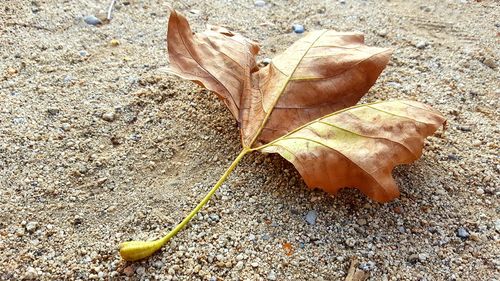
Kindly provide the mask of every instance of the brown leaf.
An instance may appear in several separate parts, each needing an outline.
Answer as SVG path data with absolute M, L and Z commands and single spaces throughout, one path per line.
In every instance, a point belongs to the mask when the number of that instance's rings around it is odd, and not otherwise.
M 363 44 L 364 39 L 362 34 L 356 33 L 345 33 L 323 30 L 311 32 L 299 40 L 281 54 L 274 58 L 269 65 L 261 69 L 252 75 L 254 87 L 251 92 L 243 93 L 242 124 L 242 138 L 244 146 L 253 147 L 273 140 L 306 123 L 327 114 L 356 104 L 375 82 L 381 72 L 385 68 L 391 53 L 389 49 L 369 47 Z
M 417 102 L 407 101 L 394 101 L 354 106 L 375 82 L 390 58 L 391 50 L 365 46 L 362 34 L 328 31 L 312 31 L 275 58 L 268 66 L 258 69 L 254 61 L 258 50 L 257 44 L 239 35 L 222 28 L 210 27 L 207 31 L 193 36 L 186 19 L 172 10 L 168 31 L 168 47 L 172 73 L 184 78 L 192 80 L 215 92 L 221 97 L 240 125 L 242 142 L 245 149 L 279 154 L 294 164 L 310 187 L 318 187 L 335 194 L 341 187 L 355 187 L 377 201 L 387 201 L 398 195 L 399 191 L 391 175 L 392 168 L 399 164 L 411 163 L 420 157 L 425 137 L 431 135 L 445 121 L 441 115 L 427 106 Z
M 342 187 L 355 187 L 376 201 L 385 202 L 399 196 L 398 188 L 391 175 L 392 170 L 396 165 L 411 163 L 420 157 L 425 137 L 432 135 L 445 120 L 438 112 L 423 104 L 411 101 L 389 101 L 356 106 L 324 116 L 297 129 L 263 146 L 259 150 L 270 153 L 278 153 L 293 164 L 310 187 L 319 187 L 328 192 L 335 194 Z
M 170 63 L 169 72 L 185 79 L 191 80 L 204 87 L 216 93 L 224 102 L 237 121 L 239 121 L 241 98 L 246 88 L 250 88 L 250 72 L 256 68 L 255 56 L 259 50 L 259 46 L 255 43 L 238 34 L 221 27 L 210 27 L 204 33 L 193 34 L 185 17 L 173 10 L 169 18 L 167 39 Z

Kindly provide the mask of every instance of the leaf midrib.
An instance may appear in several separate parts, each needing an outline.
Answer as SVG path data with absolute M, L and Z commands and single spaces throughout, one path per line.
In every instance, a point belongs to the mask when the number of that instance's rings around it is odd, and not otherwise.
M 273 103 L 269 112 L 268 111 L 257 131 L 250 142 L 247 148 L 250 149 L 261 133 L 274 109 L 289 83 L 289 82 L 293 80 L 291 79 L 293 75 L 302 61 L 309 51 L 313 46 L 328 30 L 323 30 L 317 37 L 308 47 L 298 61 L 290 75 L 287 78 L 285 82 L 281 88 L 280 89 L 278 97 L 275 99 Z

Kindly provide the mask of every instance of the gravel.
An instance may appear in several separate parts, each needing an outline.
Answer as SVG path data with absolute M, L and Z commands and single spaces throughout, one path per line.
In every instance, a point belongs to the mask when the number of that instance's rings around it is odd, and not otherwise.
M 86 15 L 105 16 L 110 1 L 43 1 L 0 1 L 1 46 L 0 85 L 0 280 L 248 280 L 267 280 L 274 271 L 276 280 L 344 280 L 353 256 L 370 268 L 370 280 L 499 280 L 500 226 L 498 208 L 500 164 L 498 160 L 500 91 L 498 28 L 499 9 L 494 1 L 317 1 L 266 1 L 264 8 L 256 8 L 253 1 L 185 1 L 172 3 L 191 20 L 193 31 L 204 31 L 206 23 L 223 25 L 261 43 L 260 61 L 275 56 L 300 38 L 289 29 L 297 22 L 311 30 L 328 29 L 363 32 L 368 45 L 394 48 L 393 58 L 362 103 L 398 98 L 417 100 L 431 105 L 448 118 L 447 130 L 425 140 L 422 158 L 415 163 L 398 167 L 392 172 L 402 194 L 397 200 L 382 204 L 373 202 L 356 190 L 342 189 L 335 197 L 307 187 L 293 166 L 276 155 L 250 154 L 243 160 L 197 218 L 151 258 L 133 264 L 121 260 L 116 247 L 122 241 L 156 239 L 174 227 L 199 202 L 240 151 L 238 127 L 217 97 L 191 83 L 168 76 L 165 38 L 168 10 L 161 1 L 116 1 L 112 20 L 95 27 L 84 22 Z M 321 215 L 312 227 L 303 217 L 312 209 Z M 457 235 L 461 227 L 470 235 L 467 239 Z M 416 42 L 427 41 L 425 49 L 417 49 Z M 115 114 L 107 122 L 103 114 Z

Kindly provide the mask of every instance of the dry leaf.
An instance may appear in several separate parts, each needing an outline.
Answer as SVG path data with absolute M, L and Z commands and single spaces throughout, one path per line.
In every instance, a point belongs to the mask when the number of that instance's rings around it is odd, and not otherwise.
M 220 95 L 241 125 L 242 142 L 244 147 L 270 153 L 278 153 L 293 163 L 309 187 L 318 187 L 334 194 L 342 187 L 356 187 L 378 202 L 389 201 L 400 194 L 391 174 L 394 165 L 412 163 L 420 157 L 424 139 L 433 133 L 445 120 L 439 113 L 420 103 L 408 101 L 394 101 L 359 106 L 343 110 L 356 104 L 375 82 L 387 63 L 392 52 L 388 49 L 364 46 L 363 34 L 328 31 L 313 31 L 300 39 L 271 62 L 268 66 L 257 69 L 254 59 L 259 47 L 251 41 L 226 30 L 222 33 L 214 32 L 212 26 L 208 31 L 193 36 L 186 19 L 177 12 L 172 12 L 169 23 L 168 44 L 170 62 L 174 73 L 182 77 L 214 86 L 205 86 Z M 192 69 L 205 71 L 197 76 Z M 212 40 L 218 44 L 208 45 Z M 232 101 L 227 101 L 229 96 L 233 97 Z M 241 106 L 232 102 L 239 101 Z M 184 34 L 180 41 L 179 34 Z M 240 112 L 234 113 L 236 107 Z
M 308 186 L 321 188 L 334 194 L 342 187 L 357 187 L 368 196 L 379 202 L 389 201 L 399 195 L 398 188 L 391 175 L 392 170 L 396 165 L 411 163 L 420 157 L 425 137 L 430 135 L 445 121 L 440 114 L 423 104 L 410 101 L 389 101 L 370 104 L 365 104 L 353 107 L 327 115 L 297 129 L 279 138 L 264 146 L 260 150 L 264 152 L 278 153 L 293 164 L 301 174 Z
M 168 50 L 170 61 L 169 72 L 185 79 L 191 80 L 219 95 L 237 121 L 239 120 L 241 97 L 246 88 L 250 87 L 250 72 L 256 68 L 255 56 L 260 49 L 257 44 L 238 34 L 221 27 L 215 27 L 209 26 L 205 32 L 193 35 L 187 20 L 182 16 L 172 9 L 168 27 Z
M 389 60 L 391 51 L 387 49 L 364 46 L 363 34 L 328 31 L 313 31 L 300 39 L 266 66 L 259 69 L 254 58 L 260 49 L 256 43 L 224 28 L 211 27 L 203 33 L 193 34 L 186 19 L 175 11 L 171 11 L 167 37 L 171 73 L 194 82 L 218 94 L 240 125 L 243 149 L 212 189 L 181 223 L 163 238 L 152 241 L 131 241 L 120 244 L 120 254 L 124 259 L 132 261 L 150 256 L 186 225 L 208 201 L 246 154 L 256 150 L 267 153 L 278 153 L 295 165 L 309 187 L 317 187 L 334 194 L 342 187 L 356 187 L 376 201 L 385 202 L 399 195 L 398 187 L 391 175 L 392 169 L 399 164 L 411 163 L 421 156 L 424 140 L 427 136 L 432 135 L 445 120 L 440 113 L 421 103 L 410 101 L 388 101 L 354 106 L 375 82 Z M 284 249 L 290 254 L 294 252 L 291 244 L 285 242 Z

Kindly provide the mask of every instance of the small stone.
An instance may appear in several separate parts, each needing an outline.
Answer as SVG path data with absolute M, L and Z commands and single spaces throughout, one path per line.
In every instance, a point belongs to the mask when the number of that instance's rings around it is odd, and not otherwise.
M 356 240 L 355 240 L 352 238 L 348 238 L 345 242 L 345 244 L 349 247 L 354 247 L 356 244 Z
M 113 122 L 115 120 L 115 116 L 116 117 L 114 112 L 107 112 L 102 115 L 102 119 L 108 122 Z
M 47 107 L 47 113 L 51 115 L 57 115 L 60 111 L 60 109 L 58 108 L 53 107 L 49 107 L 48 109 Z
M 13 75 L 17 74 L 18 73 L 17 69 L 10 67 L 7 69 L 7 74 L 12 76 Z
M 129 138 L 131 140 L 136 141 L 140 141 L 142 137 L 140 134 L 134 133 L 130 135 Z
M 367 224 L 367 223 L 366 219 L 360 218 L 362 219 L 358 219 L 357 223 L 359 224 L 357 225 L 363 226 Z
M 346 4 L 346 0 L 339 0 L 339 3 L 342 4 Z
M 69 131 L 71 129 L 71 125 L 68 123 L 63 123 L 61 126 L 62 130 L 67 131 Z
M 265 66 L 271 63 L 272 59 L 268 58 L 264 58 L 262 61 L 262 64 Z
M 24 278 L 29 280 L 33 280 L 38 278 L 38 273 L 34 268 L 30 266 L 31 267 L 28 267 L 26 272 Z
M 248 240 L 251 241 L 255 241 L 256 237 L 254 234 L 250 234 Z
M 377 35 L 379 35 L 381 37 L 386 37 L 388 35 L 388 31 L 384 29 L 377 31 Z
M 476 242 L 480 242 L 481 240 L 480 236 L 479 235 L 475 233 L 471 233 L 470 235 L 470 239 Z
M 427 259 L 427 255 L 422 253 L 420 254 L 418 254 L 418 260 L 422 263 L 426 261 Z
M 26 225 L 26 229 L 29 233 L 33 233 L 38 227 L 38 223 L 36 222 L 28 222 Z
M 305 219 L 308 224 L 313 225 L 316 223 L 317 216 L 317 212 L 314 210 L 310 210 L 312 211 L 307 211 L 309 212 L 305 215 Z
M 494 59 L 493 59 L 489 57 L 483 60 L 483 64 L 487 66 L 492 69 L 494 69 L 498 66 L 497 65 Z
M 84 22 L 88 24 L 89 25 L 97 26 L 102 24 L 102 21 L 98 18 L 92 15 L 88 16 L 86 16 L 83 18 Z
M 239 270 L 243 269 L 244 265 L 243 261 L 238 261 L 236 265 L 235 264 L 235 269 L 238 270 Z
M 425 49 L 428 45 L 428 43 L 424 41 L 420 41 L 416 43 L 415 46 L 416 48 L 421 49 Z
M 123 271 L 125 275 L 130 277 L 131 276 L 134 274 L 134 268 L 132 266 L 128 266 L 126 267 L 125 267 Z
M 110 39 L 110 45 L 114 47 L 118 46 L 119 44 L 120 46 L 120 42 L 116 39 L 112 39 L 111 41 Z
M 255 268 L 259 267 L 259 263 L 255 262 L 252 262 L 251 265 L 254 269 Z
M 481 140 L 477 140 L 477 139 L 473 141 L 472 144 L 474 147 L 477 147 L 481 146 L 482 142 Z
M 76 79 L 72 76 L 68 75 L 63 78 L 63 82 L 67 84 L 71 83 Z
M 262 0 L 256 0 L 254 3 L 255 6 L 258 7 L 264 7 L 266 4 L 266 2 Z
M 461 238 L 467 239 L 470 235 L 468 231 L 464 228 L 463 227 L 459 227 L 457 230 L 457 236 Z
M 360 264 L 358 268 L 364 271 L 370 271 L 374 269 L 375 267 L 375 263 L 372 261 L 368 261 L 368 262 Z
M 297 33 L 298 34 L 304 33 L 305 30 L 303 25 L 299 24 L 294 24 L 292 27 L 293 32 Z
M 84 57 L 88 56 L 88 52 L 84 50 L 81 50 L 78 52 L 80 56 Z
M 408 257 L 408 261 L 412 263 L 416 263 L 419 259 L 419 255 L 417 254 L 412 254 Z
M 494 224 L 494 227 L 497 232 L 500 232 L 500 220 L 496 220 Z
M 210 217 L 210 220 L 214 222 L 218 222 L 220 219 L 219 215 L 217 214 L 210 214 L 209 219 Z
M 276 272 L 273 270 L 271 270 L 268 274 L 267 279 L 270 280 L 275 280 L 277 279 Z
M 139 266 L 139 268 L 138 266 L 135 272 L 140 276 L 144 275 L 145 273 L 145 268 L 143 266 Z

